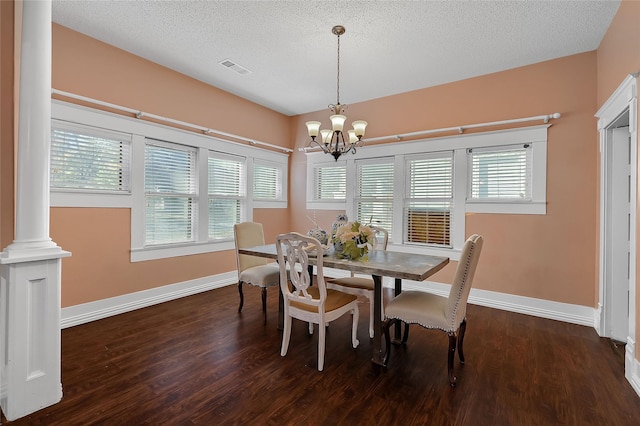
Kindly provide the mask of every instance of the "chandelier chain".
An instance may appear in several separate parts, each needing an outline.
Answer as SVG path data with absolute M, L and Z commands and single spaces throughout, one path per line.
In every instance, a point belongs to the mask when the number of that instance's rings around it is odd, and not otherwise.
M 341 104 L 340 103 L 339 96 L 340 98 L 340 35 L 338 35 L 337 38 L 337 90 L 337 105 Z

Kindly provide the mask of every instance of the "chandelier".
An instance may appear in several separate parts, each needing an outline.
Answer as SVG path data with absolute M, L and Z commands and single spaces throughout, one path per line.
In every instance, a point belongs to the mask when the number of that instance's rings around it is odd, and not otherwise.
M 345 138 L 344 124 L 347 118 L 342 112 L 347 109 L 347 105 L 340 104 L 340 36 L 344 34 L 346 30 L 343 26 L 337 25 L 332 28 L 332 33 L 337 36 L 337 100 L 336 104 L 330 104 L 328 107 L 334 114 L 330 116 L 332 129 L 320 129 L 322 123 L 318 121 L 309 121 L 305 123 L 307 127 L 309 135 L 311 139 L 310 144 L 315 143 L 323 149 L 324 153 L 331 154 L 336 160 L 342 155 L 350 151 L 355 154 L 357 146 L 360 146 L 368 123 L 362 120 L 352 122 L 353 129 L 346 131 L 347 135 Z M 318 134 L 320 137 L 318 141 Z

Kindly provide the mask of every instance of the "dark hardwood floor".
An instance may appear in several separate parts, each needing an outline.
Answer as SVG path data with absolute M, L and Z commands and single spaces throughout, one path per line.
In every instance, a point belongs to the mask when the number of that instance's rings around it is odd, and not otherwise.
M 64 396 L 60 403 L 8 424 L 13 425 L 198 425 L 226 424 L 277 425 L 289 424 L 306 425 L 631 425 L 640 424 L 640 399 L 624 378 L 623 351 L 606 339 L 599 338 L 591 328 L 470 305 L 465 346 L 466 365 L 456 364 L 458 386 L 450 388 L 446 372 L 447 337 L 444 333 L 413 327 L 406 347 L 394 346 L 387 369 L 372 365 L 368 325 L 368 303 L 360 303 L 359 348 L 351 349 L 349 333 L 350 317 L 346 315 L 329 326 L 324 372 L 316 371 L 317 333 L 309 337 L 306 325 L 295 321 L 288 355 L 280 357 L 281 332 L 277 330 L 277 292 L 269 294 L 267 325 L 263 325 L 259 288 L 246 287 L 243 314 L 237 314 L 238 298 L 236 287 L 231 286 L 63 330 L 62 335 L 62 379 Z

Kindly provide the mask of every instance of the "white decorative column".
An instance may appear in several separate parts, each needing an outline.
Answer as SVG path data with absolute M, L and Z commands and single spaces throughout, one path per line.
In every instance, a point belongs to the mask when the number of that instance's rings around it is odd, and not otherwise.
M 62 398 L 60 342 L 60 306 L 61 258 L 71 255 L 54 243 L 49 236 L 49 179 L 51 116 L 51 1 L 23 1 L 20 70 L 20 99 L 17 168 L 16 217 L 15 240 L 0 255 L 2 269 L 0 291 L 0 404 L 7 419 L 14 420 L 57 402 Z

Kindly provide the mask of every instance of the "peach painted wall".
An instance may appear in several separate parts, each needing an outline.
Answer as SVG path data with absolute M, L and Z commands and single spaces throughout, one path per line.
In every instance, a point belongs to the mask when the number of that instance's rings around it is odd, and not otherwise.
M 466 234 L 480 233 L 486 239 L 474 282 L 476 288 L 591 307 L 596 307 L 596 260 L 597 162 L 598 140 L 594 115 L 596 111 L 596 52 L 589 52 L 453 83 L 397 95 L 349 106 L 348 117 L 368 120 L 367 136 L 371 138 L 430 129 L 548 114 L 559 112 L 563 115 L 548 130 L 547 215 L 467 214 L 466 219 Z M 298 231 L 309 229 L 306 206 L 306 157 L 297 150 L 293 156 L 291 177 L 292 225 Z M 301 147 L 307 144 L 304 122 L 310 119 L 327 120 L 328 111 L 321 111 L 297 117 L 295 147 Z M 444 270 L 431 278 L 435 281 L 450 282 L 456 265 L 454 261 Z M 322 226 L 328 226 L 335 216 L 335 212 L 318 213 Z
M 53 24 L 53 55 L 52 86 L 56 89 L 204 126 L 286 147 L 290 140 L 290 118 L 258 105 L 58 25 Z M 235 270 L 236 262 L 233 250 L 159 260 L 131 263 L 129 259 L 130 239 L 130 213 L 128 209 L 106 208 L 51 208 L 51 238 L 64 249 L 74 254 L 63 261 L 62 276 L 62 307 L 70 306 Z M 277 234 L 290 230 L 288 209 L 259 209 L 254 211 L 254 220 L 264 222 L 266 240 L 273 240 Z M 253 127 L 246 126 L 246 116 L 251 116 Z
M 6 248 L 14 239 L 14 121 L 16 116 L 15 112 L 14 95 L 14 3 L 2 1 L 0 5 L 0 250 Z
M 632 1 L 622 1 L 621 5 L 597 51 L 598 87 L 598 104 L 599 108 L 608 99 L 627 76 L 628 74 L 640 71 L 640 2 Z M 636 339 L 640 328 L 640 318 L 638 314 L 640 307 L 640 275 L 637 270 L 636 281 Z M 640 247 L 636 247 L 636 263 L 640 266 Z M 640 351 L 636 350 L 636 358 L 640 360 Z M 637 236 L 637 241 L 640 242 L 640 232 Z M 640 224 L 640 215 L 636 219 Z M 640 136 L 637 144 L 640 146 Z M 640 214 L 640 204 L 637 210 Z M 636 117 L 637 124 L 640 117 Z M 640 165 L 640 158 L 637 159 Z

